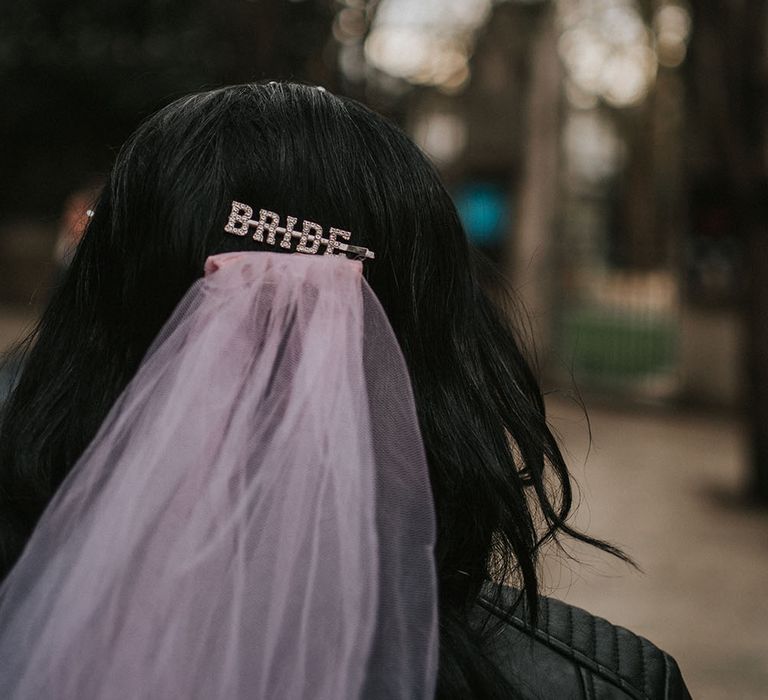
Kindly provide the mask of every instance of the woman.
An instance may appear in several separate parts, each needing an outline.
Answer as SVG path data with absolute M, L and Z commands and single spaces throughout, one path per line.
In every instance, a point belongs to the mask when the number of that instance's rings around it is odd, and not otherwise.
M 439 594 L 439 698 L 688 696 L 674 662 L 642 639 L 538 596 L 537 559 L 542 544 L 563 532 L 622 557 L 614 548 L 568 527 L 572 493 L 566 465 L 546 421 L 541 393 L 512 330 L 479 284 L 482 262 L 472 256 L 453 204 L 430 164 L 398 129 L 359 104 L 307 86 L 273 83 L 230 87 L 181 98 L 146 121 L 122 149 L 70 269 L 42 319 L 22 377 L 6 407 L 0 432 L 0 550 L 4 575 L 14 566 L 42 513 L 75 463 L 93 457 L 92 441 L 107 417 L 128 412 L 124 391 L 143 361 L 181 326 L 179 309 L 156 340 L 183 295 L 187 310 L 201 299 L 190 295 L 210 256 L 266 250 L 272 257 L 309 246 L 320 227 L 363 251 L 362 273 L 384 309 L 407 365 L 429 470 L 437 528 L 434 558 Z M 382 362 L 395 382 L 402 381 L 383 332 L 366 328 L 363 355 L 375 336 L 384 354 L 364 370 L 376 375 Z M 388 696 L 386 674 L 372 655 L 362 683 L 365 697 Z M 17 596 L 35 580 L 35 539 L 6 583 L 26 572 L 25 585 L 16 585 Z M 430 693 L 431 641 L 413 651 L 425 682 L 409 694 Z M 288 218 L 319 223 L 297 243 L 286 233 Z M 408 431 L 408 386 L 386 399 L 401 403 L 405 443 L 415 439 Z M 432 589 L 427 568 L 412 589 L 427 610 Z M 243 260 L 218 257 L 209 265 L 236 270 Z M 388 414 L 373 407 L 372 435 Z M 576 631 L 556 628 L 561 616 L 576 624 Z M 365 319 L 378 318 L 370 297 L 364 308 Z M 410 647 L 391 643 L 396 655 L 408 657 Z M 431 615 L 410 609 L 427 629 Z M 282 268 L 273 281 L 277 290 L 289 271 Z M 410 520 L 377 531 L 411 527 Z M 500 585 L 514 581 L 522 595 Z M 396 443 L 392 427 L 383 439 Z M 420 464 L 416 448 L 409 462 Z

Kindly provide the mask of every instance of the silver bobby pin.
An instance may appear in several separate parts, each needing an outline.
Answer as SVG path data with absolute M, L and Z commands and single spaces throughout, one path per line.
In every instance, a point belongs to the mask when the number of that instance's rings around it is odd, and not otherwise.
M 324 255 L 334 255 L 338 251 L 350 258 L 358 260 L 375 259 L 375 253 L 367 248 L 346 243 L 351 237 L 351 232 L 333 227 L 329 228 L 327 236 L 323 235 L 323 228 L 315 222 L 304 220 L 300 230 L 295 230 L 298 219 L 291 215 L 286 216 L 285 225 L 281 225 L 280 214 L 260 208 L 258 220 L 252 219 L 253 208 L 240 202 L 234 201 L 224 231 L 239 236 L 247 235 L 251 228 L 255 229 L 252 235 L 253 240 L 288 249 L 292 248 L 293 239 L 299 239 L 294 251 L 309 254 L 318 254 L 321 245 L 325 246 Z

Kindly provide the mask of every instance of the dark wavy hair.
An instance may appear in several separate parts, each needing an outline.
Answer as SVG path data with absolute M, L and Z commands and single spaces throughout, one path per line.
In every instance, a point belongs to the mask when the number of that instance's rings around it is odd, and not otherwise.
M 516 694 L 486 657 L 484 631 L 471 623 L 474 603 L 486 582 L 516 582 L 534 615 L 538 596 L 537 559 L 542 543 L 562 532 L 617 553 L 610 546 L 574 531 L 565 523 L 572 505 L 572 489 L 564 459 L 547 424 L 541 391 L 508 321 L 479 282 L 488 272 L 472 252 L 452 201 L 431 164 L 397 127 L 356 102 L 304 85 L 269 83 L 228 87 L 180 98 L 145 121 L 122 148 L 72 262 L 30 340 L 24 370 L 0 417 L 0 576 L 12 567 L 51 496 L 92 438 L 115 400 L 134 374 L 148 346 L 187 289 L 202 274 L 204 259 L 214 253 L 260 247 L 251 238 L 227 236 L 222 230 L 233 199 L 355 231 L 355 243 L 374 249 L 377 260 L 365 264 L 365 275 L 386 310 L 408 363 L 430 468 L 438 522 L 437 567 L 439 572 L 441 631 L 439 697 L 509 697 Z

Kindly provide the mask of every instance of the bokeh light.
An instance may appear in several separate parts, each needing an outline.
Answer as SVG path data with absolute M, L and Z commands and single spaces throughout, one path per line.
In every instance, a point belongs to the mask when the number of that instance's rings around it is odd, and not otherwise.
M 469 79 L 469 61 L 476 31 L 484 24 L 492 8 L 492 0 L 424 0 L 418 3 L 407 0 L 382 0 L 369 35 L 365 43 L 365 56 L 370 65 L 386 74 L 402 79 L 412 84 L 436 86 L 446 92 L 454 92 L 461 89 Z
M 653 23 L 656 36 L 658 62 L 665 67 L 678 67 L 685 58 L 692 25 L 691 16 L 688 10 L 681 5 L 667 4 L 658 9 L 655 15 Z
M 467 142 L 467 127 L 465 122 L 459 115 L 442 111 L 430 111 L 422 115 L 416 123 L 413 132 L 414 138 L 420 147 L 439 165 L 444 165 L 454 161 L 462 152 Z
M 659 65 L 676 67 L 684 60 L 691 23 L 690 14 L 683 6 L 675 3 L 666 3 L 656 11 L 652 28 L 647 26 L 635 0 L 558 0 L 557 9 L 560 29 L 559 52 L 567 73 L 571 89 L 566 91 L 567 96 L 574 97 L 577 106 L 587 101 L 587 96 L 603 100 L 609 105 L 618 108 L 630 107 L 643 101 L 654 85 Z

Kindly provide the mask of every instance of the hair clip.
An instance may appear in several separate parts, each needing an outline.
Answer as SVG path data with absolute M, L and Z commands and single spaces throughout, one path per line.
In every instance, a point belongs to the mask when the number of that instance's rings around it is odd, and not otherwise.
M 286 216 L 285 226 L 281 226 L 280 214 L 260 208 L 258 221 L 253 219 L 253 208 L 240 202 L 233 201 L 228 220 L 224 228 L 226 232 L 240 236 L 248 235 L 250 227 L 255 229 L 252 235 L 253 240 L 279 246 L 290 250 L 293 246 L 293 238 L 298 239 L 298 243 L 295 247 L 295 252 L 310 254 L 318 254 L 321 245 L 325 246 L 324 255 L 334 255 L 338 251 L 355 260 L 375 259 L 374 252 L 366 248 L 349 244 L 339 240 L 350 241 L 351 232 L 333 227 L 329 228 L 327 237 L 324 237 L 323 228 L 315 222 L 304 220 L 300 231 L 295 230 L 298 219 L 291 215 Z

